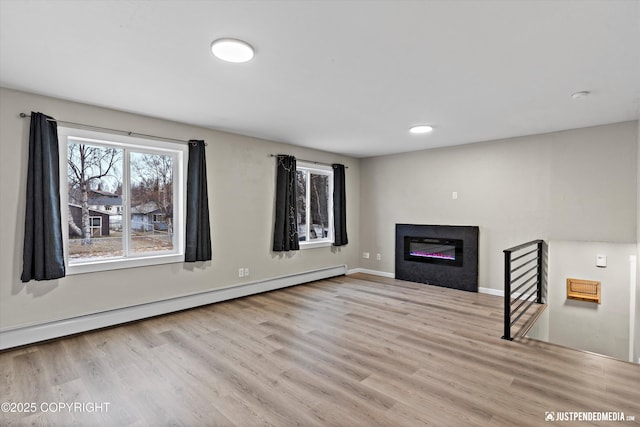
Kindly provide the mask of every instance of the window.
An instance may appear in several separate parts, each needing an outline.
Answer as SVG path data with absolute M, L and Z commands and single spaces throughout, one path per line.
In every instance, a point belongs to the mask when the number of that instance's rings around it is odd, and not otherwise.
M 298 162 L 297 171 L 297 222 L 299 239 L 301 248 L 305 248 L 321 246 L 330 246 L 333 242 L 333 168 L 311 164 L 307 164 L 303 162 Z
M 98 216 L 93 216 L 89 218 L 90 235 L 93 237 L 97 237 L 101 236 L 102 224 L 102 217 Z
M 61 195 L 61 206 L 67 209 L 67 215 L 62 213 L 67 270 L 69 274 L 183 261 L 184 256 L 183 215 L 186 179 L 183 164 L 187 151 L 187 145 L 59 127 L 61 182 L 66 182 Z

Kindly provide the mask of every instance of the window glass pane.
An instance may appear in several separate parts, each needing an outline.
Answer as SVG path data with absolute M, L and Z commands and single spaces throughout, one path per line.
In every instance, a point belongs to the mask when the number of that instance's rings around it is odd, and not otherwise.
M 306 227 L 306 188 L 307 172 L 298 170 L 296 176 L 297 177 L 296 182 L 297 199 L 296 203 L 297 207 L 297 224 L 299 239 L 299 241 L 306 241 L 307 232 Z
M 132 152 L 130 156 L 131 182 L 131 249 L 132 253 L 173 251 L 174 247 L 173 238 L 173 177 L 174 159 L 172 155 L 142 153 Z
M 70 263 L 103 258 L 119 257 L 123 255 L 121 219 L 117 209 L 122 207 L 122 169 L 123 149 L 71 142 L 68 144 L 67 163 L 68 211 L 67 217 L 69 238 L 68 254 Z
M 328 195 L 329 189 L 329 180 L 327 175 L 318 175 L 310 173 L 310 212 L 311 222 L 309 231 L 310 235 L 309 240 L 324 239 L 328 237 L 329 229 Z

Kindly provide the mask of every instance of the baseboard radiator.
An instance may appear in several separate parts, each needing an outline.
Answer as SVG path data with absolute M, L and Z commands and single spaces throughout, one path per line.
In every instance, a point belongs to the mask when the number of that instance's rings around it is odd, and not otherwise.
M 6 328 L 0 331 L 0 350 L 7 349 L 20 346 L 129 322 L 236 298 L 283 288 L 346 274 L 347 266 L 341 265 L 248 283 L 210 290 L 205 292 L 111 310 L 38 324 L 21 327 Z

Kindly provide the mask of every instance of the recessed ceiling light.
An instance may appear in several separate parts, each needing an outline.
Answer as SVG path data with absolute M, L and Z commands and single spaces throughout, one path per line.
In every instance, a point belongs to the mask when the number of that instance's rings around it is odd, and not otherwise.
M 433 131 L 433 127 L 429 125 L 418 125 L 411 127 L 409 130 L 410 133 L 415 134 L 424 134 Z
M 223 38 L 214 41 L 211 45 L 211 51 L 216 57 L 227 62 L 240 63 L 250 61 L 254 56 L 254 51 L 251 45 L 241 40 L 229 38 Z
M 580 91 L 572 94 L 571 97 L 573 99 L 582 99 L 590 95 L 590 92 L 588 91 Z

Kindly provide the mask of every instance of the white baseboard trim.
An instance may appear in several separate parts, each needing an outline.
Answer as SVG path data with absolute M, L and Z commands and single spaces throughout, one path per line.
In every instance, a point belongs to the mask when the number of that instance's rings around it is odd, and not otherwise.
M 6 349 L 106 327 L 209 304 L 268 291 L 274 290 L 332 277 L 343 275 L 347 273 L 347 265 L 337 266 L 254 282 L 230 286 L 200 293 L 182 296 L 169 299 L 65 319 L 39 324 L 0 330 L 0 350 Z
M 395 274 L 393 273 L 367 269 L 361 268 L 354 268 L 356 269 L 351 269 L 347 271 L 347 274 L 351 274 L 360 273 L 369 274 L 384 277 L 391 278 L 395 278 Z
M 362 273 L 368 274 L 390 278 L 395 278 L 395 274 L 393 273 L 367 269 L 361 268 L 355 268 L 347 271 L 347 274 Z M 479 286 L 478 291 L 480 293 L 503 297 L 505 292 L 502 290 L 490 288 L 480 287 Z
M 496 289 L 493 288 L 479 287 L 478 290 L 479 293 L 487 294 L 497 296 L 504 297 L 504 290 Z

